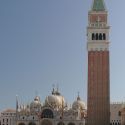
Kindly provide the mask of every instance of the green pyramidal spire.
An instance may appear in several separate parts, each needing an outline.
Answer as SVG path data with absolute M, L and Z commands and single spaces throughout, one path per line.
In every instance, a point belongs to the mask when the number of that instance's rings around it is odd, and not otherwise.
M 95 11 L 105 11 L 106 10 L 105 7 L 104 0 L 94 0 L 92 7 L 92 10 Z

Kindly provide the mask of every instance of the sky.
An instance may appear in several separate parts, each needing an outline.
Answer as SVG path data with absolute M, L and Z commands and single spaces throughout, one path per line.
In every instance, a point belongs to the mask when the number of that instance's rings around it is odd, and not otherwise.
M 19 103 L 30 103 L 34 98 L 37 95 L 40 95 L 42 104 L 47 96 L 50 95 L 54 84 L 58 87 L 61 93 L 65 98 L 66 101 L 70 104 L 75 100 L 79 92 L 82 100 L 87 103 L 87 44 L 86 29 L 88 22 L 88 12 L 90 9 L 92 4 L 92 0 L 0 0 L 0 111 L 7 108 L 15 108 L 16 96 L 18 94 Z M 108 22 L 111 27 L 110 32 L 110 88 L 111 102 L 118 102 L 125 101 L 125 42 L 124 38 L 125 34 L 125 14 L 124 16 L 125 8 L 125 0 L 105 0 L 106 7 L 108 11 Z

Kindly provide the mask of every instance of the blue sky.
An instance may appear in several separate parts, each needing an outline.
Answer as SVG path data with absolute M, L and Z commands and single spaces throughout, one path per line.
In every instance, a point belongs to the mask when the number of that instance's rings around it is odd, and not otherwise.
M 93 0 L 10 0 L 0 0 L 0 110 L 6 108 L 15 107 L 15 97 L 17 93 L 19 96 L 19 101 L 22 103 L 26 103 L 32 101 L 35 95 L 36 91 L 40 96 L 43 103 L 45 98 L 45 97 L 51 93 L 53 83 L 54 85 L 58 84 L 59 89 L 64 96 L 68 103 L 72 103 L 76 98 L 78 90 L 82 99 L 86 102 L 87 98 L 87 55 L 86 42 L 87 44 L 86 32 L 88 12 L 90 9 Z M 109 25 L 111 26 L 110 35 L 110 71 L 111 93 L 111 101 L 125 101 L 125 59 L 124 55 L 125 51 L 125 43 L 124 39 L 125 33 L 125 14 L 124 16 L 125 8 L 125 1 L 123 0 L 116 1 L 112 0 L 105 0 L 106 6 L 109 12 Z

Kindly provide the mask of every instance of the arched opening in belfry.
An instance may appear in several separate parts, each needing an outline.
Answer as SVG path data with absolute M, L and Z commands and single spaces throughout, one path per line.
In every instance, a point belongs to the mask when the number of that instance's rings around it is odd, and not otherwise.
M 107 34 L 103 33 L 103 40 L 106 40 L 106 35 Z
M 92 40 L 95 40 L 95 35 L 96 34 L 92 33 Z
M 98 33 L 96 33 L 96 40 L 98 40 Z
M 102 34 L 100 32 L 99 36 L 99 40 L 102 40 Z

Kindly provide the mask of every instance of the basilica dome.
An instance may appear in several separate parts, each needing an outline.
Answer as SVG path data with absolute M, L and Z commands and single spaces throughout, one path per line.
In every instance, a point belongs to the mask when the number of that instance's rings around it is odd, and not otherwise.
M 41 103 L 40 98 L 41 97 L 37 96 L 34 98 L 34 102 L 33 100 L 30 105 L 30 109 L 33 110 L 40 109 L 41 105 L 42 107 Z
M 45 105 L 47 105 L 54 108 L 60 108 L 64 105 L 65 101 L 63 96 L 57 91 L 56 92 L 53 88 L 52 95 L 47 96 L 45 100 Z
M 78 94 L 77 100 L 75 101 L 74 102 L 72 106 L 72 109 L 75 110 L 81 109 L 82 110 L 86 109 L 85 104 L 80 98 Z

